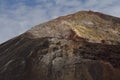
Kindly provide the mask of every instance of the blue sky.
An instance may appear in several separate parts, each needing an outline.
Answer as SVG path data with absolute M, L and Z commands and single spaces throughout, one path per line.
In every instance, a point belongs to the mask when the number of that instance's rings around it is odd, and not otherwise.
M 120 17 L 120 0 L 0 0 L 0 43 L 4 42 L 9 39 L 10 39 L 24 32 L 34 26 L 43 22 L 45 22 L 51 19 L 57 18 L 59 16 L 65 15 L 69 14 L 74 13 L 81 10 L 90 10 L 102 12 L 108 14 L 115 16 Z

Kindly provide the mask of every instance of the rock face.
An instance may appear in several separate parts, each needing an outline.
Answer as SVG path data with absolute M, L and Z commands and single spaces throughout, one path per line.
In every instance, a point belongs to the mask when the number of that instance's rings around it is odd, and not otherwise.
M 21 35 L 14 38 L 0 45 L 0 80 L 120 80 L 120 19 L 118 18 L 107 15 L 101 13 L 89 11 L 80 11 L 80 12 L 66 16 L 60 17 L 56 19 L 50 21 L 36 26 Z

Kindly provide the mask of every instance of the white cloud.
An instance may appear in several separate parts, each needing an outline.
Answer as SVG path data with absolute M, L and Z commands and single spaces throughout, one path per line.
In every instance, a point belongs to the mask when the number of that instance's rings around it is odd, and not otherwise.
M 70 0 L 72 1 L 68 0 L 55 0 L 56 5 L 67 6 L 80 6 L 81 5 L 81 1 L 79 0 Z
M 57 17 L 60 16 L 76 12 L 76 11 L 85 10 L 89 10 L 89 9 L 102 12 L 116 16 L 120 17 L 120 1 L 118 0 L 34 0 L 32 1 L 36 1 L 37 4 L 32 6 L 26 5 L 25 2 L 27 0 L 22 0 L 18 3 L 13 5 L 6 5 L 5 1 L 7 0 L 5 0 L 0 1 L 0 2 L 4 3 L 0 5 L 0 43 L 1 43 L 11 38 L 24 32 L 29 29 L 33 26 L 49 20 Z M 13 8 L 11 9 L 8 8 L 9 6 Z

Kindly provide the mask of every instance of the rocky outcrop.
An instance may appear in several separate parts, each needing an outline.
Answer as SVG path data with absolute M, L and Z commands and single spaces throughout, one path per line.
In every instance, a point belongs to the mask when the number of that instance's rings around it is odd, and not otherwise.
M 63 17 L 58 18 L 54 20 L 38 25 L 30 30 L 21 35 L 10 40 L 0 45 L 0 80 L 119 80 L 120 78 L 120 47 L 119 43 L 120 39 L 119 32 L 120 27 L 119 25 L 120 19 L 106 15 L 97 12 L 85 11 L 84 11 L 74 14 Z
M 76 36 L 77 34 L 78 36 L 86 39 L 90 42 L 97 43 L 103 43 L 117 45 L 115 44 L 120 44 L 120 19 L 118 18 L 107 15 L 101 13 L 89 11 L 81 11 L 74 14 L 71 14 L 67 16 L 60 17 L 56 19 L 50 21 L 36 26 L 31 29 L 25 33 L 31 34 L 32 38 L 35 37 L 33 38 L 49 37 L 67 38 L 71 35 L 71 31 L 75 32 Z

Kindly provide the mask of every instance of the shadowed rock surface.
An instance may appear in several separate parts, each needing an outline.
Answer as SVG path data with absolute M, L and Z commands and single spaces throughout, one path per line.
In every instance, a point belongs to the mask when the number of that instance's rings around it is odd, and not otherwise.
M 120 19 L 118 18 L 107 15 L 101 13 L 89 11 L 81 11 L 74 14 L 71 14 L 67 16 L 60 17 L 56 19 L 50 21 L 36 26 L 21 35 L 14 38 L 0 45 L 0 80 L 120 80 Z

